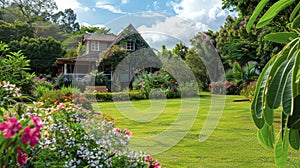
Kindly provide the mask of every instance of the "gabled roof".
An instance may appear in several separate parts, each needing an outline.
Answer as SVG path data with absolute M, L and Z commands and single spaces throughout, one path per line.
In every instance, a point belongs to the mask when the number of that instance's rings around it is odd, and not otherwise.
M 121 31 L 115 39 L 110 46 L 110 48 L 118 43 L 124 38 L 134 34 L 139 34 L 137 30 L 136 30 L 132 24 L 129 24 L 126 28 Z

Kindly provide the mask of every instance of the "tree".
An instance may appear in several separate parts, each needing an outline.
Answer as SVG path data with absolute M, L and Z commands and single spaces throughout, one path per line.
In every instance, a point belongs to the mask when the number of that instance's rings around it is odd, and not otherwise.
M 79 31 L 80 27 L 78 22 L 76 22 L 77 17 L 74 11 L 70 8 L 69 9 L 65 9 L 64 12 L 60 11 L 52 16 L 51 19 L 52 17 L 53 22 L 58 24 L 63 32 L 70 33 Z
M 180 43 L 175 45 L 175 46 L 172 50 L 172 52 L 176 55 L 180 57 L 184 60 L 185 60 L 186 55 L 188 51 L 188 47 L 186 47 L 181 41 Z
M 246 24 L 249 19 L 242 16 L 238 18 L 232 18 L 231 16 L 227 16 L 225 25 L 221 27 L 219 31 L 215 33 L 209 32 L 206 33 L 213 42 L 216 48 L 222 59 L 223 64 L 225 69 L 227 70 L 231 69 L 234 62 L 238 62 L 242 67 L 246 66 L 249 61 L 253 61 L 257 62 L 257 67 L 260 71 L 264 67 L 268 60 L 280 50 L 283 46 L 282 44 L 278 44 L 271 42 L 263 40 L 263 37 L 267 34 L 274 31 L 282 31 L 285 29 L 282 27 L 266 27 L 260 30 L 252 29 L 248 33 L 246 30 Z
M 191 48 L 193 49 L 189 49 L 186 55 L 185 60 L 185 61 L 194 74 L 198 84 L 199 90 L 201 87 L 201 89 L 206 91 L 209 89 L 208 86 L 209 82 L 209 78 L 207 74 L 205 65 L 204 64 L 199 55 L 197 55 L 195 49 Z
M 53 11 L 57 9 L 57 6 L 54 0 L 13 0 L 11 4 L 11 6 L 13 6 L 18 7 L 22 14 L 25 18 L 27 20 L 25 20 L 30 26 L 35 21 L 44 21 L 49 19 L 49 15 L 50 17 L 53 13 Z
M 253 120 L 258 129 L 258 137 L 261 143 L 267 148 L 274 149 L 275 153 L 275 159 L 277 167 L 286 167 L 288 154 L 288 149 L 289 145 L 298 151 L 300 147 L 300 98 L 300 86 L 298 74 L 299 76 L 300 68 L 300 51 L 299 47 L 300 39 L 300 12 L 300 2 L 295 5 L 296 0 L 281 0 L 273 4 L 260 18 L 256 24 L 256 28 L 262 28 L 269 24 L 278 14 L 280 12 L 291 7 L 294 8 L 289 17 L 290 24 L 287 25 L 289 31 L 273 33 L 266 35 L 264 39 L 270 41 L 285 44 L 282 50 L 267 63 L 259 77 L 253 101 L 251 105 L 251 112 Z M 282 106 L 281 119 L 281 127 L 277 138 L 275 139 L 273 116 L 274 114 L 274 110 L 280 107 L 280 104 Z M 247 25 L 247 31 L 250 31 L 255 21 L 266 5 L 267 0 L 262 0 L 253 13 Z
M 35 31 L 35 36 L 38 38 L 42 37 L 44 38 L 51 37 L 58 41 L 65 41 L 63 40 L 67 39 L 68 34 L 62 31 L 58 25 L 51 22 L 37 21 L 39 22 L 34 22 L 33 24 Z
M 50 37 L 46 38 L 40 38 L 36 39 L 34 38 L 24 37 L 19 41 L 10 41 L 9 45 L 12 51 L 17 51 L 22 50 L 22 51 L 31 61 L 31 65 L 30 63 L 31 70 L 37 74 L 42 74 L 46 73 L 47 74 L 51 72 L 52 66 L 57 58 L 62 57 L 64 53 L 64 51 L 61 46 L 61 43 L 57 41 Z
M 8 44 L 11 41 L 15 40 L 19 41 L 24 37 L 34 37 L 34 33 L 30 26 L 24 22 L 16 21 L 13 23 L 8 23 L 1 20 L 0 21 L 0 41 L 4 41 L 3 42 Z

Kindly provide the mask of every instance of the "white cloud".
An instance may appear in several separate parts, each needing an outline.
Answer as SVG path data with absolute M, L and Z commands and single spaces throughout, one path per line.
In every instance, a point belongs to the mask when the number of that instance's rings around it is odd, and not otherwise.
M 121 9 L 115 5 L 109 2 L 101 1 L 100 1 L 96 3 L 96 7 L 102 9 L 104 9 L 110 11 L 114 13 L 126 14 L 125 12 L 121 11 Z
M 179 3 L 169 2 L 168 5 L 173 5 L 173 9 L 178 16 L 183 18 L 188 19 L 198 24 L 206 25 L 210 29 L 216 30 L 220 28 L 220 24 L 221 25 L 224 23 L 225 19 L 229 14 L 234 14 L 222 9 L 222 1 L 220 0 L 181 0 Z
M 123 4 L 127 4 L 129 0 L 121 0 L 122 5 Z
M 158 1 L 154 1 L 153 4 L 154 9 L 157 10 L 161 7 L 159 7 L 159 2 Z
M 97 27 L 101 28 L 106 27 L 105 25 L 101 24 L 92 25 L 86 22 L 82 22 L 81 25 L 88 27 Z
M 56 2 L 58 9 L 58 11 L 64 11 L 66 9 L 70 8 L 74 10 L 80 10 L 87 11 L 91 10 L 87 7 L 83 7 L 78 1 L 78 0 L 53 0 Z
M 206 25 L 200 24 L 196 24 L 175 16 L 170 16 L 172 17 L 168 17 L 163 21 L 159 21 L 149 27 L 145 26 L 141 26 L 137 28 L 137 29 L 151 46 L 155 48 L 158 46 L 167 45 L 168 48 L 172 48 L 174 47 L 176 43 L 182 42 L 189 46 L 189 40 L 194 37 L 195 34 L 201 31 L 205 31 L 208 27 Z

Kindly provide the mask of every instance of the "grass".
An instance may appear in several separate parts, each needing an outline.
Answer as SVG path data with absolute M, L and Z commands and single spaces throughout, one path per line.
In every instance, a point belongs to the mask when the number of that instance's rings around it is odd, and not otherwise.
M 163 167 L 187 167 L 191 168 L 208 167 L 262 167 L 275 167 L 273 150 L 263 148 L 259 143 L 256 135 L 257 129 L 252 121 L 249 110 L 250 102 L 233 102 L 234 99 L 244 99 L 244 97 L 238 96 L 227 96 L 224 110 L 221 118 L 216 128 L 209 138 L 203 142 L 199 142 L 199 135 L 210 107 L 211 97 L 206 95 L 200 97 L 200 103 L 198 113 L 194 122 L 191 120 L 192 127 L 182 139 L 174 146 L 169 149 L 152 156 L 159 161 Z M 162 148 L 175 138 L 155 139 L 155 136 L 164 131 L 173 125 L 178 116 L 181 103 L 181 99 L 168 99 L 165 108 L 162 100 L 155 100 L 151 103 L 158 105 L 151 108 L 151 104 L 148 100 L 128 102 L 109 102 L 93 103 L 94 107 L 114 118 L 115 126 L 121 128 L 128 128 L 133 134 L 131 141 L 135 143 L 135 139 L 148 138 L 153 137 L 152 141 L 156 141 L 157 146 L 147 146 L 150 151 L 155 147 Z M 298 167 L 300 164 L 300 152 L 290 149 L 288 167 Z M 188 98 L 185 108 L 191 111 L 198 109 L 194 106 L 199 100 L 195 98 Z M 138 120 L 132 118 L 131 113 L 134 114 L 134 110 L 130 108 L 131 102 L 137 112 L 140 112 L 140 116 L 136 115 L 133 117 L 138 117 Z M 135 150 L 141 150 L 139 144 L 133 143 L 131 148 Z M 151 117 L 151 121 L 140 121 Z M 142 145 L 148 145 L 145 140 Z M 216 117 L 211 120 L 217 120 Z

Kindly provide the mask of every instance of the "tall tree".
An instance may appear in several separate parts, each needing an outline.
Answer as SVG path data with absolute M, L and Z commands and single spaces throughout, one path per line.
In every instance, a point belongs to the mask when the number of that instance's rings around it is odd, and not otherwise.
M 55 61 L 57 57 L 62 57 L 64 53 L 64 51 L 61 46 L 61 43 L 57 41 L 50 37 L 48 38 L 40 38 L 36 39 L 36 38 L 23 37 L 21 41 L 11 41 L 9 44 L 11 51 L 17 51 L 22 50 L 22 51 L 31 61 L 31 70 L 37 73 L 38 74 L 45 73 L 47 74 L 51 72 L 52 66 Z
M 65 9 L 64 12 L 60 11 L 59 12 L 54 14 L 52 17 L 53 22 L 59 24 L 60 27 L 62 31 L 67 32 L 65 33 L 70 33 L 79 31 L 80 27 L 79 23 L 77 22 L 76 21 L 77 17 L 74 11 L 70 8 L 69 9 Z
M 16 21 L 13 23 L 8 23 L 1 20 L 0 21 L 0 41 L 2 41 L 8 44 L 10 41 L 15 40 L 19 41 L 23 38 L 21 37 L 34 37 L 34 33 L 30 26 L 24 22 Z
M 48 16 L 53 14 L 54 10 L 58 9 L 57 8 L 57 6 L 54 0 L 12 0 L 12 2 L 11 6 L 15 6 L 18 7 L 22 14 L 25 18 L 27 23 L 30 25 L 35 21 L 47 20 Z

